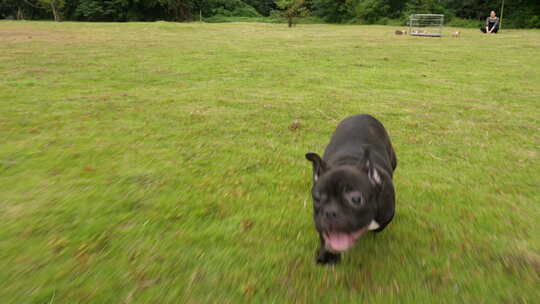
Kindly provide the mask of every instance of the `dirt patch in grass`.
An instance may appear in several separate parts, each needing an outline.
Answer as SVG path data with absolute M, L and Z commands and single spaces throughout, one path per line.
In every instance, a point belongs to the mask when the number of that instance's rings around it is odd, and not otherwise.
M 523 278 L 532 278 L 536 280 L 540 280 L 540 255 L 528 249 L 524 248 L 517 248 L 505 255 L 499 257 L 499 261 L 507 271 L 513 275 L 516 275 Z

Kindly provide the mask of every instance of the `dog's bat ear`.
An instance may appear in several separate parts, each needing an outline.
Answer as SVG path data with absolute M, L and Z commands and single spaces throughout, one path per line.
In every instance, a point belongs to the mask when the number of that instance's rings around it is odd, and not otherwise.
M 320 176 L 326 172 L 327 168 L 326 164 L 321 158 L 318 154 L 309 152 L 305 155 L 306 159 L 312 162 L 313 168 L 313 181 L 316 182 Z
M 380 174 L 377 169 L 373 166 L 370 160 L 369 159 L 366 163 L 367 170 L 368 173 L 368 177 L 371 183 L 376 186 L 381 186 L 382 184 L 382 179 Z
M 370 159 L 370 153 L 369 149 L 367 149 L 364 154 L 365 163 L 364 164 L 364 169 L 367 173 L 370 181 L 374 186 L 381 186 L 382 184 L 382 179 L 380 174 L 373 164 L 371 160 Z

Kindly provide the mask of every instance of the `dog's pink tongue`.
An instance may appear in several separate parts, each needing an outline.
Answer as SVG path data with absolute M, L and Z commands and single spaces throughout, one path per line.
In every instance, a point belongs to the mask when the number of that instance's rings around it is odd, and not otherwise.
M 341 233 L 328 233 L 326 238 L 327 246 L 336 251 L 345 251 L 352 247 L 354 243 L 354 240 L 352 235 L 351 234 Z

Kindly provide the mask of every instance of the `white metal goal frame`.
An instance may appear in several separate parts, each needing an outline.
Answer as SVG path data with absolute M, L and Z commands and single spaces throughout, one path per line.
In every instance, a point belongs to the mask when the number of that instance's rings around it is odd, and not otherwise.
M 415 36 L 438 37 L 442 37 L 442 30 L 444 22 L 444 15 L 440 14 L 413 14 L 409 16 L 409 34 Z

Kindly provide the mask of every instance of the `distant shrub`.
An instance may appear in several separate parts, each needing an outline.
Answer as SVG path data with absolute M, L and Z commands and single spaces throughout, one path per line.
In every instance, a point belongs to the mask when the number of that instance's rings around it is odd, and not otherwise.
M 215 5 L 212 11 L 212 15 L 217 17 L 221 16 L 222 17 L 260 17 L 261 15 L 251 6 L 239 0 L 218 0 L 213 4 Z
M 387 3 L 376 0 L 362 0 L 358 2 L 355 8 L 355 12 L 357 17 L 361 23 L 366 24 L 386 24 L 388 18 L 380 17 L 388 15 L 390 7 Z
M 259 17 L 261 16 L 253 7 L 249 6 L 244 6 L 246 7 L 241 7 L 237 8 L 232 12 L 233 16 L 244 17 Z
M 308 16 L 304 17 L 298 18 L 297 19 L 296 23 L 301 24 L 323 24 L 325 23 L 323 19 L 319 17 L 315 16 Z
M 402 14 L 404 18 L 408 20 L 408 17 L 412 14 L 443 14 L 445 23 L 449 22 L 455 17 L 452 11 L 444 6 L 442 0 L 410 0 L 405 4 L 405 9 Z
M 526 12 L 522 12 L 524 13 L 519 17 L 510 16 L 510 18 L 504 18 L 502 22 L 504 28 L 540 28 L 540 16 L 536 15 L 532 15 Z
M 239 22 L 250 22 L 273 23 L 283 23 L 284 21 L 285 20 L 280 20 L 269 17 L 262 17 L 264 16 L 256 17 L 249 17 L 227 16 L 223 16 L 215 15 L 217 16 L 208 17 L 203 19 L 204 22 L 211 23 L 216 23 Z
M 451 20 L 450 21 L 445 23 L 445 26 L 456 27 L 469 28 L 473 28 L 480 27 L 483 23 L 482 21 L 469 19 L 459 18 L 456 17 Z
M 385 25 L 389 25 L 398 26 L 407 25 L 400 19 L 393 19 L 385 17 L 384 17 L 375 22 L 378 24 Z
M 278 19 L 284 19 L 282 15 L 281 11 L 277 10 L 271 10 L 269 14 L 270 19 L 271 18 Z
M 532 16 L 529 20 L 529 27 L 536 28 L 540 28 L 540 16 Z

